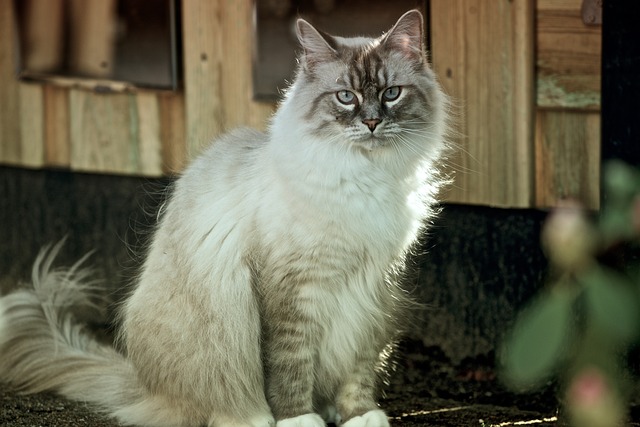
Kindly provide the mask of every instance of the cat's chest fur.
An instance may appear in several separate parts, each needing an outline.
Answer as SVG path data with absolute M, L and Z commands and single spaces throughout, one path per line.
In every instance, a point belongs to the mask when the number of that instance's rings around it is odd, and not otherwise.
M 267 258 L 262 265 L 265 280 L 260 286 L 277 288 L 285 292 L 296 292 L 300 297 L 297 301 L 305 315 L 314 320 L 315 329 L 311 332 L 317 341 L 317 358 L 316 375 L 324 379 L 323 385 L 330 389 L 348 374 L 363 346 L 370 345 L 381 336 L 387 337 L 385 322 L 395 309 L 393 296 L 387 282 L 389 270 L 404 255 L 419 226 L 420 208 L 411 204 L 411 191 L 400 187 L 381 171 L 371 168 L 366 175 L 357 167 L 334 171 L 333 179 L 328 180 L 321 174 L 326 171 L 317 167 L 305 170 L 304 179 L 288 179 L 272 182 L 271 195 L 264 200 L 278 200 L 278 206 L 267 205 L 258 210 L 260 229 L 265 230 L 260 240 Z
M 384 269 L 403 253 L 415 230 L 416 213 L 405 197 L 389 185 L 367 179 L 354 181 L 343 180 L 334 186 L 316 186 L 307 182 L 284 182 L 272 189 L 279 195 L 269 200 L 279 200 L 279 205 L 259 210 L 261 229 L 265 231 L 261 240 L 276 265 L 282 260 L 287 260 L 288 266 L 303 269 L 309 274 L 316 274 L 332 281 L 347 280 L 347 276 L 360 273 L 365 269 L 373 267 L 369 263 Z M 271 214 L 276 208 L 280 211 L 278 216 Z
M 265 198 L 266 206 L 258 211 L 260 228 L 268 231 L 263 237 L 267 247 L 280 246 L 278 252 L 285 251 L 297 252 L 311 260 L 328 256 L 343 259 L 345 269 L 350 263 L 364 267 L 363 258 L 368 258 L 384 268 L 395 258 L 403 253 L 414 237 L 423 215 L 423 207 L 411 202 L 415 183 L 408 179 L 401 182 L 360 153 L 351 153 L 345 158 L 326 150 L 322 150 L 314 155 L 314 162 L 296 163 L 297 159 L 284 160 L 285 164 L 276 172 L 270 188 L 264 191 L 272 194 Z M 290 244 L 283 247 L 283 235 Z

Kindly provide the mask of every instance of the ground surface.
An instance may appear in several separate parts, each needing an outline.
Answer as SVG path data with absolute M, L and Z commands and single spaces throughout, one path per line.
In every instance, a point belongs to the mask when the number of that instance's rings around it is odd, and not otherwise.
M 515 395 L 505 390 L 496 378 L 492 357 L 479 357 L 462 361 L 458 366 L 453 366 L 439 350 L 433 347 L 424 348 L 417 343 L 403 345 L 403 356 L 398 363 L 398 368 L 386 391 L 386 396 L 380 403 L 390 416 L 392 427 L 432 426 L 473 426 L 477 427 L 531 425 L 543 427 L 565 425 L 555 420 L 557 407 L 552 388 L 540 393 L 528 395 Z M 93 412 L 86 404 L 71 402 L 50 394 L 42 394 L 31 396 L 21 396 L 0 386 L 0 426 L 52 426 L 56 427 L 77 426 L 116 427 L 118 424 Z
M 387 390 L 387 397 L 380 401 L 392 420 L 392 425 L 398 427 L 431 426 L 460 426 L 495 427 L 524 425 L 547 426 L 565 426 L 557 420 L 558 407 L 554 389 L 551 385 L 545 390 L 533 394 L 517 395 L 507 390 L 501 383 L 494 368 L 494 356 L 485 356 L 465 359 L 455 366 L 435 347 L 424 348 L 417 343 L 403 345 L 403 356 Z

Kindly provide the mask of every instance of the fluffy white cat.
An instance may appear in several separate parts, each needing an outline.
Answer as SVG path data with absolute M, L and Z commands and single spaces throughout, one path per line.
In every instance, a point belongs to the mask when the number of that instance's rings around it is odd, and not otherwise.
M 403 15 L 390 31 L 378 38 L 342 38 L 323 34 L 302 19 L 296 25 L 303 51 L 296 78 L 274 116 L 267 133 L 241 129 L 217 139 L 176 181 L 172 195 L 164 208 L 136 286 L 122 307 L 120 336 L 123 352 L 98 343 L 67 313 L 70 306 L 88 301 L 85 272 L 77 265 L 65 271 L 50 267 L 60 245 L 42 252 L 34 267 L 33 286 L 0 298 L 0 379 L 21 391 L 55 390 L 66 397 L 89 402 L 127 425 L 172 426 L 320 427 L 328 421 L 347 427 L 384 427 L 390 424 L 376 403 L 379 378 L 385 367 L 385 360 L 400 332 L 409 297 L 395 282 L 406 256 L 433 211 L 434 197 L 440 183 L 437 164 L 445 147 L 446 101 L 424 54 L 423 16 L 416 10 Z

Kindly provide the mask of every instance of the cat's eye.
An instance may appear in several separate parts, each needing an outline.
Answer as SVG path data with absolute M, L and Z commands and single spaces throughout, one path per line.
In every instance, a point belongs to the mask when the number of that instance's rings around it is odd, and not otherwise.
M 357 99 L 356 95 L 352 92 L 347 90 L 341 90 L 336 93 L 336 96 L 339 102 L 346 105 L 356 104 L 357 103 Z
M 401 92 L 401 87 L 399 86 L 393 86 L 388 88 L 383 92 L 383 93 L 382 97 L 384 101 L 393 101 L 397 99 L 400 96 Z

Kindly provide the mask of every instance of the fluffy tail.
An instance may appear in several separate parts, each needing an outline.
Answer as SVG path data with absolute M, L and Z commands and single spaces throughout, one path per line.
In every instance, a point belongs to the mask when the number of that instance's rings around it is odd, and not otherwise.
M 95 340 L 82 325 L 77 324 L 70 309 L 74 307 L 90 305 L 95 282 L 88 281 L 88 270 L 81 268 L 84 258 L 68 269 L 52 269 L 52 263 L 64 242 L 60 242 L 53 247 L 45 247 L 38 256 L 34 265 L 32 275 L 33 288 L 21 289 L 0 298 L 0 380 L 17 390 L 28 393 L 54 391 L 68 398 L 92 403 L 99 409 L 127 424 L 158 426 L 190 424 L 179 409 L 163 398 L 149 395 L 144 387 L 139 384 L 135 370 L 125 357 L 110 346 L 102 344 Z

